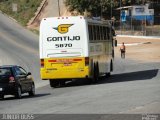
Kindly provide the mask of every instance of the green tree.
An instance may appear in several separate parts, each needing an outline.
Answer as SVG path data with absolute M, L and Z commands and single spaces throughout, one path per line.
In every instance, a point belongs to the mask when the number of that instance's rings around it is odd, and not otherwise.
M 113 4 L 115 3 L 110 0 L 66 0 L 65 4 L 69 7 L 69 11 L 78 11 L 82 16 L 86 10 L 88 12 L 93 16 L 103 16 L 105 14 L 109 14 L 110 16 L 111 10 L 111 5 L 112 7 L 116 6 Z M 117 1 L 116 3 L 118 4 Z
M 65 2 L 66 6 L 68 6 L 70 12 L 76 11 L 83 16 L 85 11 L 89 12 L 91 16 L 97 16 L 95 17 L 102 16 L 105 18 L 110 18 L 116 14 L 117 14 L 116 9 L 116 8 L 124 6 L 134 5 L 139 4 L 143 4 L 147 1 L 145 0 L 66 0 Z

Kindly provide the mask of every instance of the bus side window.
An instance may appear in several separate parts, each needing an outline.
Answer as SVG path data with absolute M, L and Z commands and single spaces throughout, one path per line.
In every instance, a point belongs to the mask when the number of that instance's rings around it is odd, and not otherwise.
M 92 38 L 93 42 L 95 40 L 94 35 L 95 34 L 94 31 L 94 26 L 92 24 L 91 27 Z
M 99 40 L 102 40 L 101 33 L 102 35 L 101 30 L 101 26 L 99 26 Z
M 99 28 L 99 40 L 101 40 L 101 26 L 97 27 Z
M 106 35 L 105 31 L 105 27 L 103 27 L 103 40 L 107 40 L 105 38 L 105 33 Z
M 90 24 L 88 27 L 89 36 L 89 40 L 92 41 L 93 40 L 92 27 Z
M 95 37 L 95 27 L 96 26 L 92 25 L 92 29 L 93 37 L 93 42 L 96 38 Z
M 100 40 L 100 26 L 97 26 L 97 40 Z
M 97 40 L 97 27 L 98 26 L 94 25 L 94 32 L 95 30 L 94 36 L 94 40 Z
M 109 41 L 110 37 L 110 30 L 108 26 L 106 30 L 107 30 L 107 38 Z
M 106 33 L 104 25 L 103 28 L 103 40 L 106 40 Z
M 101 40 L 104 40 L 104 37 L 103 28 L 104 27 L 100 26 L 101 36 Z
M 104 27 L 104 33 L 105 39 L 107 42 L 108 38 L 108 34 L 107 27 Z

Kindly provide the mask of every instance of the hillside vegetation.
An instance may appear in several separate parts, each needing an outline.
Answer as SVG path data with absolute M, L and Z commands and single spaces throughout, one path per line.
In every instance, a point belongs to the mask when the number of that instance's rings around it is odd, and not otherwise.
M 0 10 L 4 13 L 5 13 L 10 16 L 17 20 L 20 23 L 25 26 L 26 26 L 26 25 L 28 22 L 34 15 L 37 9 L 40 5 L 42 1 L 43 0 L 0 0 Z M 17 12 L 15 12 L 12 10 L 12 6 L 13 4 L 17 4 Z

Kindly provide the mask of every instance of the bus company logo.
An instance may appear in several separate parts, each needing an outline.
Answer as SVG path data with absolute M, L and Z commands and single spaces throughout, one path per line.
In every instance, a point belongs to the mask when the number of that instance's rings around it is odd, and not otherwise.
M 69 31 L 69 27 L 70 27 L 74 24 L 61 24 L 57 27 L 52 29 L 54 29 L 57 30 L 59 33 L 64 34 L 68 32 Z

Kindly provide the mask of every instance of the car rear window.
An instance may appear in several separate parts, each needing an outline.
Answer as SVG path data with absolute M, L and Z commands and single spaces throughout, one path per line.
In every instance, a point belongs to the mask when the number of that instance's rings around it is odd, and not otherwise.
M 0 68 L 0 76 L 6 76 L 11 75 L 11 69 L 9 68 Z
M 2 82 L 7 82 L 8 80 L 7 77 L 8 79 L 10 75 L 11 77 L 12 73 L 10 68 L 0 68 L 0 84 Z M 7 80 L 7 81 L 6 81 L 6 80 Z

